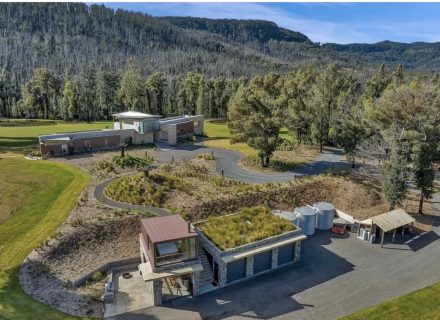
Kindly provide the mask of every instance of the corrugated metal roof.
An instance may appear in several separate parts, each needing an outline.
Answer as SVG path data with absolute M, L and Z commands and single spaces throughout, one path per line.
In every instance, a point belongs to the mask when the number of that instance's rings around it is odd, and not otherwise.
M 145 229 L 152 242 L 154 243 L 170 241 L 174 241 L 180 239 L 198 236 L 191 225 L 188 229 L 188 223 L 179 215 L 169 215 L 171 216 L 166 216 L 146 219 L 142 219 L 141 222 Z
M 386 232 L 415 222 L 415 219 L 412 217 L 402 209 L 399 208 L 377 216 L 371 218 L 372 222 L 379 226 L 383 230 Z

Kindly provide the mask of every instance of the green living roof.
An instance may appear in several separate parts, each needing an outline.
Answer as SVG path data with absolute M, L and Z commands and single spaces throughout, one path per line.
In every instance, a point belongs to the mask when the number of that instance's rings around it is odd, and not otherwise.
M 230 249 L 284 233 L 295 230 L 296 226 L 289 221 L 280 217 L 274 215 L 268 207 L 260 206 L 245 209 L 236 214 L 212 218 L 195 224 L 216 246 L 222 250 Z

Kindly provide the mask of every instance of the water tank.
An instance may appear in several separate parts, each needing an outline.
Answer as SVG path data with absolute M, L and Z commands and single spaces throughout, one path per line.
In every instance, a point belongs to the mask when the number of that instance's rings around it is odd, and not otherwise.
M 316 216 L 316 212 L 313 208 L 309 207 L 299 207 L 294 209 L 294 212 L 299 214 L 300 218 L 300 227 L 302 228 L 305 235 L 313 235 L 315 232 Z
M 275 215 L 285 219 L 289 221 L 295 225 L 299 227 L 300 227 L 300 215 L 297 213 L 286 211 L 274 210 L 273 213 Z
M 333 205 L 329 203 L 325 202 L 317 202 L 313 204 L 313 207 L 317 210 L 317 215 L 316 228 L 319 230 L 328 230 L 332 228 L 333 226 L 333 221 L 335 213 L 335 209 Z

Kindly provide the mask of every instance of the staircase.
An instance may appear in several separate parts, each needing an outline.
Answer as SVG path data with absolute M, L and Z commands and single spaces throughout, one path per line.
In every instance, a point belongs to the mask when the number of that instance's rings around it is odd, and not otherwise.
M 200 245 L 198 247 L 198 256 L 202 265 L 203 269 L 200 276 L 200 284 L 202 285 L 208 283 L 212 284 L 213 280 L 213 271 L 205 254 L 203 249 L 202 249 Z

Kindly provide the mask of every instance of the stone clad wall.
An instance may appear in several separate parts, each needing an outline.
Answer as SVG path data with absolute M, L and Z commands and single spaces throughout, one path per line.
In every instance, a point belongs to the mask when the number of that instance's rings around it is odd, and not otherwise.
M 199 235 L 199 242 L 202 247 L 213 256 L 214 260 L 218 265 L 219 288 L 230 284 L 226 283 L 227 279 L 227 264 L 223 262 L 222 258 L 231 254 L 236 254 L 248 250 L 260 247 L 272 243 L 295 237 L 302 234 L 300 229 L 280 235 L 272 237 L 259 241 L 228 250 L 222 251 L 213 244 L 199 229 L 195 228 L 196 231 Z M 253 272 L 254 262 L 254 256 L 248 256 L 246 259 L 246 279 L 254 276 Z M 271 250 L 272 259 L 271 264 L 271 269 L 265 272 L 278 268 L 278 258 L 279 248 L 275 248 Z M 295 243 L 295 255 L 294 260 L 290 263 L 297 263 L 300 259 L 301 240 Z M 236 281 L 237 283 L 243 279 Z

